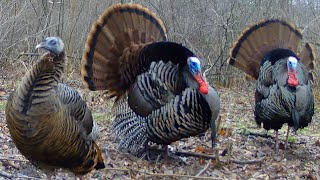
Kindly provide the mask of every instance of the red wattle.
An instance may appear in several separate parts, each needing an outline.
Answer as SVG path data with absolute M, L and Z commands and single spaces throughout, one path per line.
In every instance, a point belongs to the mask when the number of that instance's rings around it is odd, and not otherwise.
M 199 89 L 200 93 L 204 94 L 208 94 L 208 85 L 206 81 L 201 77 L 203 76 L 197 75 L 193 77 L 195 78 L 195 79 L 199 85 Z
M 204 85 L 199 87 L 199 91 L 203 94 L 208 94 L 208 85 Z
M 295 87 L 299 85 L 299 82 L 297 78 L 296 77 L 296 73 L 293 71 L 289 71 L 288 74 L 289 78 L 288 79 L 288 85 L 294 87 Z

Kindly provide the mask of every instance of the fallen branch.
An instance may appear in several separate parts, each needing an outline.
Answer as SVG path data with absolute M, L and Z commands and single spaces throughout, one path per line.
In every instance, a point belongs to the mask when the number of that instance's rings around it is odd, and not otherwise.
M 203 153 L 187 152 L 175 151 L 173 151 L 171 152 L 178 156 L 182 156 L 191 157 L 189 156 L 196 157 L 200 157 L 208 159 L 217 159 L 217 156 L 205 154 Z M 263 158 L 259 159 L 253 160 L 242 161 L 233 159 L 230 159 L 229 162 L 235 163 L 238 164 L 251 164 L 260 163 L 265 159 Z M 154 150 L 156 151 L 163 152 L 166 150 L 160 149 L 149 148 L 151 149 L 149 150 Z M 228 161 L 227 161 L 219 160 L 220 162 L 227 163 Z
M 202 157 L 208 159 L 216 159 L 216 156 L 206 154 L 198 153 L 188 152 L 184 152 L 174 151 L 173 153 L 177 154 L 175 155 L 187 156 Z M 244 161 L 236 160 L 234 159 L 230 159 L 230 162 L 238 164 L 251 164 L 260 163 L 265 159 L 263 158 L 260 159 Z M 226 161 L 220 160 L 222 162 L 226 163 Z
M 28 160 L 22 159 L 13 159 L 2 157 L 0 157 L 0 161 L 10 161 L 23 162 L 28 162 Z
M 272 136 L 267 134 L 263 134 L 247 131 L 249 130 L 243 130 L 242 132 L 238 133 L 238 134 L 246 136 L 252 136 L 265 138 L 269 139 L 268 138 L 274 139 L 276 138 Z M 289 142 L 287 143 L 294 144 L 307 144 L 307 142 Z
M 266 134 L 262 134 L 248 131 L 247 130 L 243 130 L 243 131 L 239 133 L 240 135 L 249 136 L 254 136 L 266 138 L 272 138 L 273 140 L 274 137 L 270 135 Z
M 105 168 L 105 171 L 111 171 L 109 170 L 116 171 L 126 171 L 128 172 L 132 171 L 142 173 L 148 176 L 152 176 L 165 177 L 173 177 L 186 178 L 203 179 L 219 179 L 217 178 L 202 176 L 197 176 L 187 175 L 171 174 L 155 173 L 145 171 L 131 168 Z

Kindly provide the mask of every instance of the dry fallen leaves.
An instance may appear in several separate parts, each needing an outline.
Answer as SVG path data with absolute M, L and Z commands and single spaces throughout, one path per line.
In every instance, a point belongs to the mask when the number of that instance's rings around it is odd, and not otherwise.
M 210 141 L 207 135 L 191 137 L 171 144 L 175 151 L 194 152 L 215 156 L 215 150 L 219 150 L 220 155 L 228 147 L 228 143 L 232 142 L 232 152 L 230 156 L 232 161 L 227 161 L 228 152 L 226 152 L 226 156 L 220 157 L 222 165 L 220 169 L 216 167 L 217 161 L 200 157 L 181 155 L 186 163 L 183 163 L 173 160 L 166 162 L 162 160 L 156 163 L 150 163 L 144 160 L 136 162 L 132 161 L 128 158 L 117 151 L 117 143 L 112 140 L 110 133 L 110 122 L 101 122 L 100 125 L 103 129 L 101 138 L 98 144 L 106 149 L 105 158 L 108 170 L 96 171 L 92 172 L 90 179 L 180 179 L 184 178 L 187 179 L 200 173 L 203 177 L 221 179 L 279 179 L 284 178 L 289 179 L 293 179 L 297 177 L 302 178 L 316 179 L 319 175 L 318 169 L 312 167 L 320 167 L 320 156 L 319 137 L 304 135 L 300 134 L 296 136 L 298 143 L 292 143 L 288 151 L 280 150 L 284 157 L 280 156 L 278 161 L 275 160 L 274 147 L 274 143 L 272 139 L 242 135 L 238 133 L 239 129 L 239 125 L 247 127 L 254 125 L 253 115 L 252 111 L 246 110 L 251 108 L 250 102 L 244 95 L 248 93 L 236 90 L 224 89 L 220 89 L 222 106 L 221 110 L 222 118 L 221 127 L 219 132 L 219 140 L 215 148 L 211 150 Z M 12 142 L 5 122 L 4 111 L 0 109 L 0 143 L 1 155 L 7 158 L 14 158 L 22 161 L 10 161 L 19 168 L 18 170 L 0 159 L 0 171 L 6 172 L 11 175 L 18 174 L 36 178 L 45 178 L 44 174 L 29 163 L 17 150 Z M 110 108 L 100 95 L 96 96 L 90 107 L 95 111 L 110 112 Z M 59 172 L 56 177 L 58 179 L 69 179 L 74 177 L 69 174 Z M 243 96 L 240 103 L 232 103 L 239 95 Z M 315 131 L 320 127 L 320 123 L 311 125 Z M 264 158 L 261 163 L 257 162 L 249 164 L 252 160 L 260 159 Z M 316 114 L 314 118 L 315 122 L 319 119 L 319 114 Z M 307 142 L 303 144 L 299 144 L 300 141 Z M 178 175 L 177 178 L 170 175 Z M 182 177 L 187 175 L 191 177 Z

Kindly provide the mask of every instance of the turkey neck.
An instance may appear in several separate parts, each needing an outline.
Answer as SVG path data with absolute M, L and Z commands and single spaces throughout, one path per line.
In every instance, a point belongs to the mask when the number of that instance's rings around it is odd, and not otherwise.
M 205 94 L 201 93 L 198 91 L 206 100 L 210 108 L 212 113 L 212 118 L 217 117 L 218 113 L 220 109 L 220 99 L 216 91 L 212 87 L 208 85 L 208 94 Z M 189 72 L 190 71 L 186 68 L 188 67 L 184 67 L 182 71 L 183 79 L 187 86 L 194 89 L 199 89 L 199 85 L 193 77 Z M 215 120 L 214 118 L 213 122 Z
M 13 96 L 15 104 L 14 104 L 22 113 L 26 113 L 30 110 L 31 106 L 38 105 L 42 105 L 47 102 L 49 97 L 52 97 L 53 90 L 55 89 L 60 79 L 64 69 L 65 55 L 64 52 L 57 56 L 53 55 L 49 53 L 43 55 L 40 59 L 24 77 L 16 91 L 17 94 Z
M 205 99 L 211 111 L 210 127 L 211 131 L 212 148 L 215 146 L 217 130 L 216 127 L 215 122 L 219 114 L 220 110 L 220 99 L 218 94 L 216 90 L 210 86 L 208 86 L 208 93 L 206 94 L 201 94 Z
M 182 69 L 182 75 L 183 79 L 182 77 L 184 83 L 189 87 L 193 89 L 197 89 L 197 90 L 199 89 L 199 85 L 198 83 L 190 73 L 188 67 L 186 66 L 185 65 Z
M 211 117 L 217 117 L 217 112 L 219 112 L 220 108 L 220 99 L 218 94 L 216 90 L 215 92 L 215 89 L 210 86 L 208 86 L 208 94 L 200 94 L 204 97 L 208 104 L 211 110 L 213 116 Z

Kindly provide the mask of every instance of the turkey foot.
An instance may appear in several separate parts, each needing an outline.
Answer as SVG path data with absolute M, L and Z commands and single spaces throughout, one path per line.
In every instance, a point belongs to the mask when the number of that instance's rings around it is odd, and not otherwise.
M 167 163 L 176 162 L 180 162 L 185 164 L 185 163 L 180 157 L 180 156 L 175 155 L 175 153 L 170 152 L 169 147 L 168 149 L 168 145 L 163 145 L 164 151 L 163 153 L 159 155 L 156 162 L 160 162 L 160 159 L 162 155 L 163 157 L 165 162 Z

